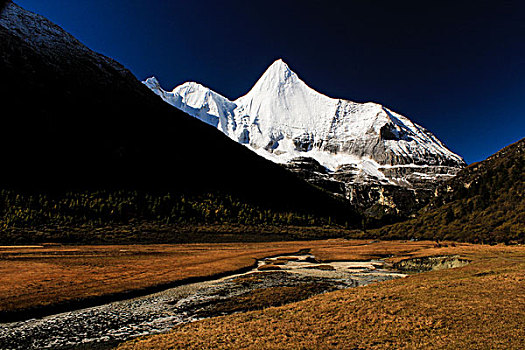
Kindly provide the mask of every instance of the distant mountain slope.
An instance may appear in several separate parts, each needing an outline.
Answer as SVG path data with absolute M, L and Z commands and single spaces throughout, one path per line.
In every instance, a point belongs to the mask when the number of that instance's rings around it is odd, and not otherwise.
M 376 231 L 381 237 L 395 238 L 449 239 L 488 243 L 516 241 L 525 243 L 525 138 L 496 153 L 484 161 L 470 165 L 464 169 L 453 179 L 441 185 L 436 192 L 436 196 L 430 204 L 422 210 L 416 219 L 385 227 Z
M 281 167 L 258 156 L 214 129 L 164 103 L 122 66 L 113 60 L 90 50 L 61 28 L 42 17 L 25 10 L 9 1 L 0 16 L 0 95 L 2 99 L 0 118 L 0 156 L 2 163 L 0 186 L 9 190 L 51 194 L 80 190 L 124 189 L 163 193 L 168 192 L 201 194 L 209 192 L 224 193 L 278 210 L 291 210 L 343 217 L 350 222 L 356 218 L 343 203 L 301 180 Z

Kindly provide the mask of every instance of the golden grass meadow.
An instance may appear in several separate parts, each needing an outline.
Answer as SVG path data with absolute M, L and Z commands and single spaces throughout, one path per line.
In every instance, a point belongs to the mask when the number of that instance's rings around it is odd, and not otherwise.
M 178 326 L 169 333 L 147 337 L 122 344 L 119 349 L 340 349 L 524 349 L 525 342 L 525 249 L 521 247 L 460 245 L 439 248 L 425 247 L 409 252 L 400 247 L 406 244 L 407 248 L 412 244 L 383 242 L 379 243 L 387 252 L 389 246 L 407 256 L 425 256 L 458 254 L 472 261 L 469 265 L 458 268 L 413 274 L 405 278 L 318 295 L 306 300 L 283 306 L 213 318 Z M 320 249 L 326 258 L 332 256 L 343 258 L 342 247 L 334 247 L 324 250 Z M 356 247 L 356 251 L 362 252 L 364 248 Z
M 253 298 L 245 297 L 258 310 L 207 319 L 178 326 L 168 333 L 137 339 L 120 345 L 119 349 L 283 349 L 388 349 L 392 348 L 473 349 L 521 349 L 525 344 L 525 249 L 521 246 L 489 245 L 443 242 L 439 244 L 432 242 L 350 240 L 337 239 L 320 241 L 258 243 L 96 246 L 36 246 L 0 247 L 0 311 L 14 313 L 67 302 L 73 305 L 89 298 L 144 289 L 193 278 L 205 278 L 254 266 L 256 260 L 264 257 L 289 254 L 307 249 L 321 261 L 384 259 L 391 263 L 411 258 L 457 255 L 470 261 L 468 265 L 458 268 L 412 274 L 405 278 L 313 296 L 309 299 L 277 307 L 272 298 L 284 295 L 285 300 L 294 301 L 294 290 L 285 288 L 269 290 Z M 217 305 L 234 312 L 235 305 Z

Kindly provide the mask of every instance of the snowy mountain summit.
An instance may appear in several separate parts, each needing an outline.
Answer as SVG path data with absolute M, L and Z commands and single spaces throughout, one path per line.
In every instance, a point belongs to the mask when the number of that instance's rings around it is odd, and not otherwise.
M 322 177 L 329 182 L 338 181 L 345 184 L 366 183 L 400 186 L 408 188 L 425 188 L 430 183 L 453 176 L 466 164 L 461 157 L 448 149 L 430 132 L 401 115 L 377 103 L 358 103 L 347 100 L 331 98 L 313 90 L 294 73 L 280 58 L 272 64 L 247 94 L 233 101 L 199 84 L 191 82 L 180 85 L 171 92 L 164 91 L 155 78 L 149 78 L 144 83 L 167 102 L 217 128 L 234 140 L 247 146 L 259 154 L 276 162 L 286 164 L 293 170 L 308 168 L 320 176 L 314 176 L 318 181 Z M 347 188 L 337 192 L 352 197 Z M 312 174 L 305 176 L 312 181 Z

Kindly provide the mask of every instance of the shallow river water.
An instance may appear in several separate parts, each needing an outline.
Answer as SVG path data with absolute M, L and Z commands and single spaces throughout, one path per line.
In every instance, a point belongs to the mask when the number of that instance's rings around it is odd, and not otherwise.
M 405 276 L 404 274 L 384 268 L 384 263 L 379 260 L 360 262 L 317 262 L 313 255 L 288 256 L 264 259 L 258 262 L 258 267 L 246 273 L 233 275 L 214 280 L 184 285 L 146 296 L 58 314 L 36 319 L 10 323 L 0 323 L 0 349 L 102 349 L 138 336 L 166 332 L 178 324 L 227 313 L 214 311 L 218 305 L 261 289 L 277 287 L 293 287 L 305 285 L 320 285 L 319 293 L 340 289 L 359 286 Z

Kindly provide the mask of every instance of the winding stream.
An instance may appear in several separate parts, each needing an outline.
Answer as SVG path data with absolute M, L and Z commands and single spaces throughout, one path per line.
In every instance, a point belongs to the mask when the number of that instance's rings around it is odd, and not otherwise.
M 260 260 L 257 267 L 248 272 L 229 276 L 214 280 L 184 285 L 146 296 L 53 315 L 42 318 L 10 323 L 0 323 L 0 349 L 104 349 L 115 345 L 120 342 L 139 336 L 166 332 L 178 324 L 242 310 L 236 309 L 228 309 L 227 305 L 237 305 L 238 301 L 255 292 L 267 291 L 271 295 L 273 288 L 286 288 L 293 293 L 307 289 L 310 295 L 292 295 L 300 300 L 314 294 L 393 279 L 406 276 L 404 274 L 385 268 L 383 261 L 377 260 L 362 262 L 317 262 L 313 255 L 289 255 Z

